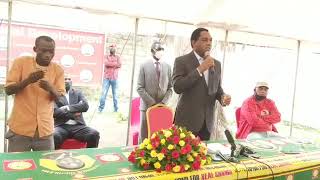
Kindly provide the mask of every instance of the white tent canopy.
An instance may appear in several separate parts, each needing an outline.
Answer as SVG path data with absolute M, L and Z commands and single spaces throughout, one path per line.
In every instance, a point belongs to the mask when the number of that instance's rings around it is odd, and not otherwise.
M 260 33 L 270 35 L 286 37 L 301 40 L 313 41 L 320 42 L 319 26 L 315 22 L 320 16 L 318 9 L 320 1 L 316 0 L 225 0 L 164 0 L 160 1 L 148 0 L 141 0 L 137 1 L 127 0 L 118 0 L 114 1 L 108 0 L 57 0 L 53 1 L 43 0 L 23 0 L 13 2 L 19 6 L 19 2 L 26 2 L 41 5 L 48 5 L 68 8 L 79 9 L 91 14 L 107 15 L 116 14 L 127 15 L 131 17 L 142 17 L 196 25 L 214 26 L 215 27 L 233 30 Z M 49 12 L 48 6 L 44 11 Z M 61 17 L 55 20 L 62 21 Z M 74 17 L 74 13 L 68 15 Z

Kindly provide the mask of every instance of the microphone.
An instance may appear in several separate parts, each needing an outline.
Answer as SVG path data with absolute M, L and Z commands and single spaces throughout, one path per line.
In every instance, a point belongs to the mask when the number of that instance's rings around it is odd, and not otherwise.
M 231 134 L 229 130 L 227 129 L 224 131 L 227 139 L 231 146 L 231 157 L 234 157 L 234 151 L 235 151 L 237 147 L 235 143 L 234 139 Z
M 204 59 L 208 57 L 209 55 L 210 57 L 210 51 L 206 51 L 204 54 Z M 215 66 L 214 65 L 210 67 L 210 71 L 208 71 L 214 73 L 215 69 L 214 70 Z

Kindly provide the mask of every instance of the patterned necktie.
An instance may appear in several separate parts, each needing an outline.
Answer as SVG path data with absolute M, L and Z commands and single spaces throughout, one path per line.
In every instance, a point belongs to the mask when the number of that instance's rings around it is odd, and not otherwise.
M 159 82 L 160 76 L 160 63 L 157 61 L 155 62 L 156 66 L 156 71 L 158 80 Z

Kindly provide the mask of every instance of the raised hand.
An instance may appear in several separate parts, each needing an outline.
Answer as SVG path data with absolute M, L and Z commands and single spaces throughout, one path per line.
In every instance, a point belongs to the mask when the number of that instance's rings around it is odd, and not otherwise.
M 39 71 L 31 72 L 33 73 L 29 74 L 28 78 L 28 82 L 33 83 L 37 82 L 38 80 L 43 78 L 44 76 L 44 71 L 40 70 Z
M 214 59 L 210 56 L 206 56 L 204 60 L 198 67 L 198 68 L 200 72 L 201 73 L 202 73 L 207 70 L 211 67 L 212 67 L 216 64 L 214 64 Z
M 224 94 L 222 97 L 222 105 L 225 106 L 230 105 L 231 101 L 231 96 L 227 94 Z
M 43 89 L 49 92 L 53 92 L 53 87 L 52 86 L 48 81 L 41 79 L 39 82 L 39 86 Z

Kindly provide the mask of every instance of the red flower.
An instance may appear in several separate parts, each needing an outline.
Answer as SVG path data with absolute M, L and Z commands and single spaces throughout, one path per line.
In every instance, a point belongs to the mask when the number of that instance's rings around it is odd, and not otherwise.
M 181 149 L 181 154 L 183 155 L 188 153 L 187 149 L 184 147 L 182 148 Z
M 134 155 L 132 154 L 130 154 L 128 158 L 128 162 L 129 161 L 133 163 L 136 163 L 136 159 Z
M 197 137 L 197 138 L 192 140 L 192 145 L 197 146 L 199 145 L 200 141 L 199 137 Z
M 192 165 L 192 167 L 195 171 L 196 170 L 200 169 L 200 165 L 201 165 L 199 161 L 194 161 Z
M 179 135 L 180 134 L 179 130 L 174 130 L 174 135 Z
M 199 155 L 196 157 L 196 161 L 201 161 L 201 157 Z
M 167 151 L 167 150 L 164 146 L 161 150 L 161 154 L 162 153 L 166 155 Z
M 173 142 L 174 144 L 178 144 L 180 140 L 179 136 L 174 136 L 173 138 Z
M 170 164 L 168 164 L 165 166 L 165 170 L 168 172 L 170 172 L 172 168 Z
M 144 165 L 143 163 L 143 167 L 145 170 L 149 169 L 150 165 L 149 163 L 145 163 Z
M 180 172 L 185 172 L 185 168 L 184 165 L 180 165 Z
M 161 144 L 158 142 L 153 142 L 151 143 L 153 148 L 154 149 L 155 149 Z
M 174 125 L 171 129 L 175 131 L 176 129 L 177 131 L 177 129 Z
M 145 155 L 145 151 L 142 150 L 142 152 L 141 150 L 139 156 L 142 157 L 146 156 Z
M 178 151 L 176 150 L 172 152 L 172 156 L 174 159 L 178 159 L 179 157 L 180 156 Z
M 185 147 L 185 148 L 187 152 L 188 153 L 192 151 L 192 146 L 189 144 L 188 143 Z
M 161 168 L 155 169 L 157 171 L 155 172 L 161 173 L 162 169 L 161 171 Z

